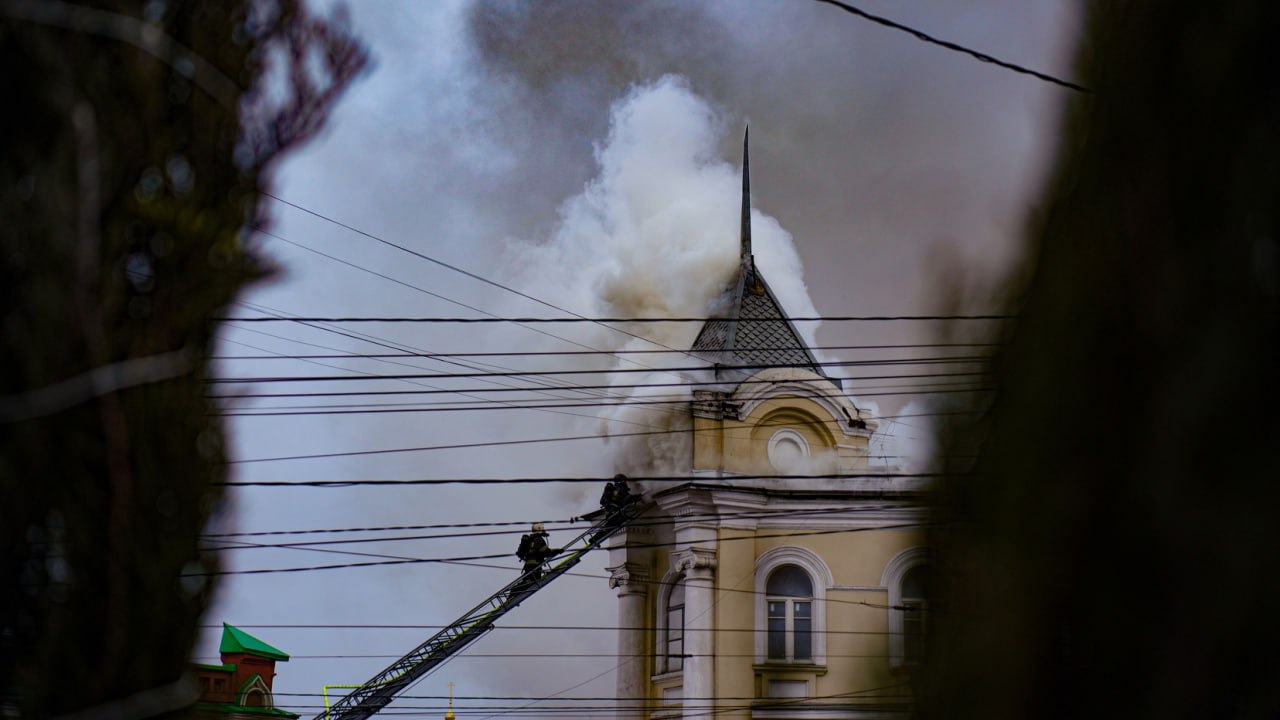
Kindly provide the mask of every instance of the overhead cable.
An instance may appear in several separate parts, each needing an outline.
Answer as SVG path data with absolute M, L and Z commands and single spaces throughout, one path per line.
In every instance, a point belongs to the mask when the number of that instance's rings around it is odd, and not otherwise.
M 907 33 L 924 42 L 967 55 L 982 62 L 992 64 L 1002 68 L 1082 93 L 1091 94 L 1092 90 L 1078 84 L 1009 62 L 1001 60 L 990 55 L 955 43 L 937 38 L 924 32 L 881 16 L 875 15 L 852 5 L 842 0 L 813 0 L 820 3 L 826 4 L 885 27 Z

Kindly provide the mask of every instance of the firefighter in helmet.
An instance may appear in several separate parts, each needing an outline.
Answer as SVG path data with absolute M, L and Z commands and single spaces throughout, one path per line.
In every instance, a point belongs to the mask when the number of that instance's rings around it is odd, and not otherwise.
M 522 535 L 516 554 L 523 564 L 521 574 L 529 577 L 531 582 L 541 577 L 541 566 L 549 559 L 558 554 L 561 550 L 550 547 L 547 540 L 548 536 L 543 523 L 537 522 L 532 524 L 530 533 Z
M 616 474 L 613 479 L 606 484 L 600 499 L 600 505 L 607 515 L 612 515 L 634 499 L 627 482 L 627 477 L 623 474 Z

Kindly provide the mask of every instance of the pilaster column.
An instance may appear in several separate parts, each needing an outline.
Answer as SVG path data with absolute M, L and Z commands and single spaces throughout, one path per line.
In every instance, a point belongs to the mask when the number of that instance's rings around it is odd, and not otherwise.
M 607 568 L 610 573 L 609 586 L 617 591 L 619 599 L 617 647 L 620 661 L 616 671 L 616 696 L 619 707 L 615 712 L 615 718 L 641 718 L 645 713 L 637 707 L 644 705 L 647 697 L 646 676 L 649 671 L 648 655 L 645 651 L 646 603 L 649 579 L 647 569 L 642 565 L 633 562 Z
M 714 582 L 716 563 L 716 550 L 696 546 L 672 553 L 672 566 L 683 572 L 685 589 L 685 628 L 684 641 L 686 655 L 683 665 L 683 705 L 685 716 L 713 707 L 714 685 L 713 633 L 714 625 Z

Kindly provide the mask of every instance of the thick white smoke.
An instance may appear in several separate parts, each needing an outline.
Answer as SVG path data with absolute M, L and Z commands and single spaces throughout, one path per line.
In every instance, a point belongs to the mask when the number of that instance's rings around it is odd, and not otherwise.
M 668 75 L 651 84 L 635 87 L 612 108 L 608 139 L 597 148 L 598 175 L 560 207 L 558 224 L 545 244 L 512 244 L 509 254 L 517 285 L 539 288 L 559 305 L 598 317 L 707 318 L 733 278 L 739 263 L 741 167 L 722 160 L 717 154 L 727 123 L 717 109 L 693 92 L 684 79 Z M 699 364 L 691 356 L 666 350 L 688 351 L 701 327 L 700 323 L 627 323 L 621 332 L 594 325 L 578 327 L 577 340 L 605 351 L 647 352 L 609 357 L 595 367 L 611 372 L 610 381 L 617 402 L 675 400 L 674 405 L 620 405 L 601 412 L 604 433 L 613 435 L 679 429 L 688 417 L 678 409 L 689 397 L 688 388 L 637 388 L 633 385 L 680 383 L 688 376 L 662 370 Z M 803 280 L 803 270 L 790 235 L 773 218 L 753 210 L 752 231 L 756 262 L 789 315 L 817 315 Z M 688 472 L 688 433 L 633 435 L 614 445 L 614 462 L 620 471 L 671 474 Z M 816 323 L 804 323 L 799 329 L 812 346 Z

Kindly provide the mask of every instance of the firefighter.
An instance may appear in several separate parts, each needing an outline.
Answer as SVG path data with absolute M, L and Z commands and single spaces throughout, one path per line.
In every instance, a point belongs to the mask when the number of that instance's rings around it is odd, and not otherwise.
M 551 548 L 547 541 L 548 534 L 545 530 L 544 523 L 536 522 L 531 525 L 531 532 L 522 536 L 516 555 L 523 563 L 521 575 L 528 576 L 530 582 L 535 581 L 542 576 L 541 566 L 549 559 L 559 553 L 559 549 Z
M 614 481 L 612 480 L 607 482 L 602 492 L 600 499 L 600 505 L 607 515 L 612 515 L 618 508 L 617 499 L 617 487 Z M 615 476 L 615 480 L 621 475 Z
M 627 478 L 624 474 L 619 474 L 614 477 L 615 483 L 615 487 L 614 502 L 617 509 L 623 508 L 636 498 L 631 492 L 627 482 Z
M 628 485 L 626 476 L 622 474 L 616 474 L 613 479 L 606 484 L 600 499 L 600 505 L 607 515 L 613 515 L 633 499 Z

